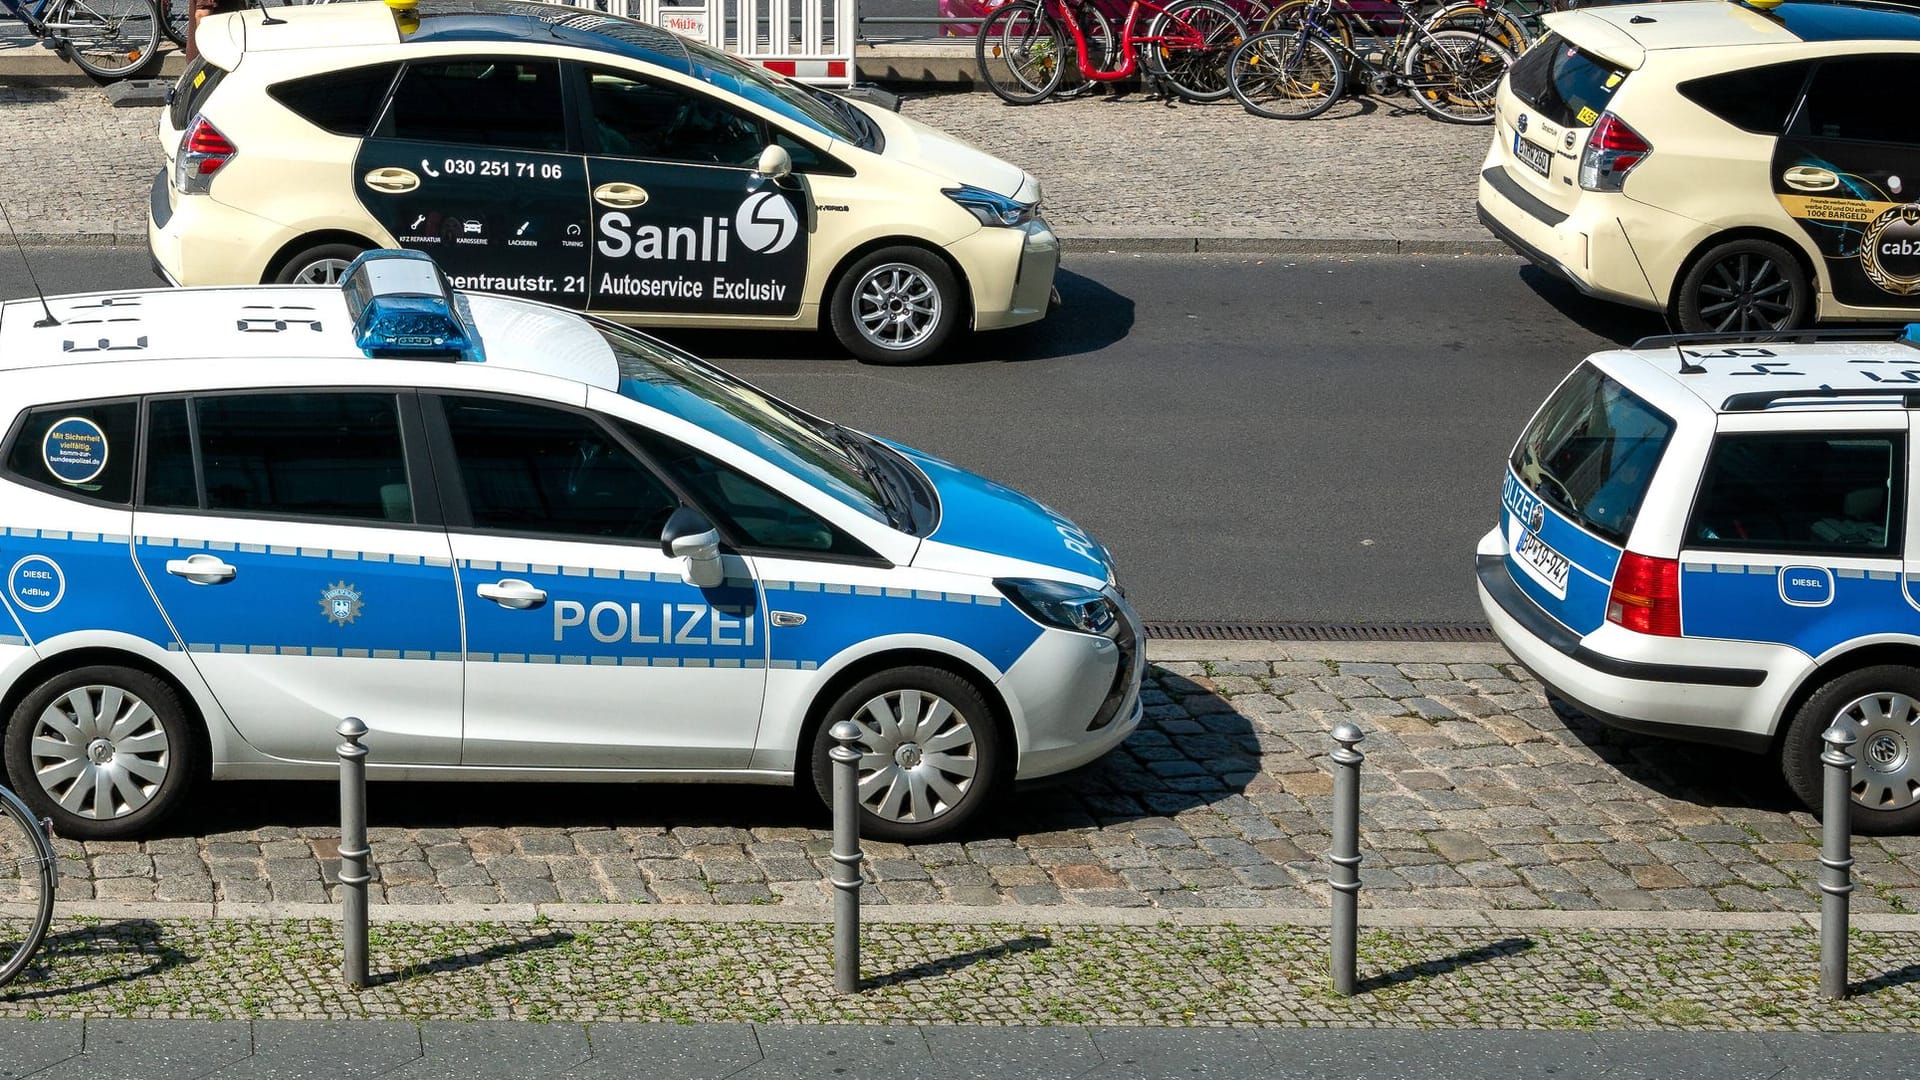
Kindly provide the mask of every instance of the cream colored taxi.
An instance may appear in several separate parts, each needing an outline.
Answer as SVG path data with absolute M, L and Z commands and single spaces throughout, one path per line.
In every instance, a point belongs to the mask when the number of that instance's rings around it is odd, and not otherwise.
M 1816 320 L 1911 320 L 1920 309 L 1920 132 L 1911 89 L 1920 85 L 1920 12 L 1865 2 L 1750 4 L 1713 0 L 1585 8 L 1548 17 L 1550 34 L 1514 64 L 1498 96 L 1495 135 L 1479 180 L 1479 214 L 1490 230 L 1539 266 L 1597 297 L 1661 311 L 1686 331 L 1751 331 L 1803 327 Z
M 807 87 L 651 25 L 565 6 L 506 0 L 428 3 L 408 12 L 369 2 L 253 11 L 210 18 L 199 30 L 202 58 L 183 74 L 159 127 L 168 166 L 151 188 L 149 242 L 157 271 L 175 285 L 331 282 L 363 250 L 403 247 L 430 253 L 458 288 L 540 299 L 634 324 L 789 329 L 829 326 L 848 350 L 867 361 L 902 364 L 931 356 L 959 329 L 994 330 L 1042 319 L 1053 302 L 1059 244 L 1040 214 L 1040 182 L 1019 168 L 893 112 Z

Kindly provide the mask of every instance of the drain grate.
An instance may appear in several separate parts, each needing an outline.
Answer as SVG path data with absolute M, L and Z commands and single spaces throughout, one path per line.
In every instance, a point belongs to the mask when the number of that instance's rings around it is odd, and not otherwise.
M 1148 637 L 1161 640 L 1208 641 L 1251 640 L 1256 641 L 1337 642 L 1491 642 L 1496 640 L 1489 626 L 1471 623 L 1392 623 L 1370 624 L 1346 623 L 1268 622 L 1146 621 L 1144 625 Z

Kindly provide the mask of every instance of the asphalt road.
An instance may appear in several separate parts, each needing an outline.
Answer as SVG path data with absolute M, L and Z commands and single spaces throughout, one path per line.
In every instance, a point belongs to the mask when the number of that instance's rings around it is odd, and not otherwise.
M 1472 547 L 1496 515 L 1502 458 L 1540 398 L 1587 352 L 1662 329 L 1652 316 L 1592 303 L 1510 258 L 1322 258 L 1104 255 L 1071 251 L 1059 284 L 1067 305 L 1036 327 L 971 337 L 944 364 L 911 368 L 865 367 L 813 334 L 675 333 L 678 343 L 819 414 L 921 447 L 1036 496 L 1080 523 L 1114 550 L 1129 595 L 1149 620 L 1393 622 L 1480 622 L 1470 571 Z M 139 249 L 34 249 L 32 261 L 48 293 L 153 285 Z M 0 249 L 0 296 L 30 292 L 17 255 Z

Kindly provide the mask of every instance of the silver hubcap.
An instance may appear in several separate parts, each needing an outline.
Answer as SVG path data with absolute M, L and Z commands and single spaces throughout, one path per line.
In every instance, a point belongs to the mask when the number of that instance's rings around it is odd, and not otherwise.
M 855 292 L 854 312 L 862 337 L 880 347 L 891 350 L 906 350 L 923 343 L 939 324 L 942 309 L 940 296 L 931 279 L 920 269 L 904 263 L 889 263 L 876 268 L 863 278 Z
M 1843 707 L 1834 722 L 1849 724 L 1857 737 L 1857 761 L 1853 771 L 1853 798 L 1859 804 L 1877 810 L 1897 810 L 1913 804 L 1920 795 L 1920 761 L 1914 753 L 1914 741 L 1920 734 L 1920 706 L 1910 697 L 1892 692 L 1866 695 Z
M 334 259 L 321 259 L 303 266 L 293 279 L 293 284 L 316 285 L 329 285 L 338 284 L 350 264 L 348 260 Z
M 97 685 L 73 689 L 49 705 L 38 718 L 30 741 L 34 775 L 45 793 L 67 811 L 83 818 L 107 820 L 126 816 L 144 808 L 165 781 L 171 762 L 167 735 L 154 711 L 138 697 L 118 687 Z
M 861 729 L 858 796 L 866 810 L 891 822 L 926 822 L 947 812 L 959 804 L 973 783 L 979 766 L 974 733 L 966 717 L 940 696 L 915 690 L 899 690 L 872 698 L 851 719 Z

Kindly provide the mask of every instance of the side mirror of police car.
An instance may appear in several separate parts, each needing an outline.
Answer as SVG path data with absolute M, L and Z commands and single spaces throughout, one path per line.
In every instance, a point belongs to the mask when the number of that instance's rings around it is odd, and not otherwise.
M 754 179 L 779 181 L 792 173 L 792 163 L 790 155 L 783 147 L 775 144 L 767 146 L 761 153 L 754 170 Z
M 717 587 L 724 581 L 725 575 L 719 555 L 719 535 L 713 523 L 701 512 L 689 507 L 675 509 L 663 529 L 661 541 L 662 552 L 670 557 L 684 559 L 680 574 L 684 582 L 703 589 Z

